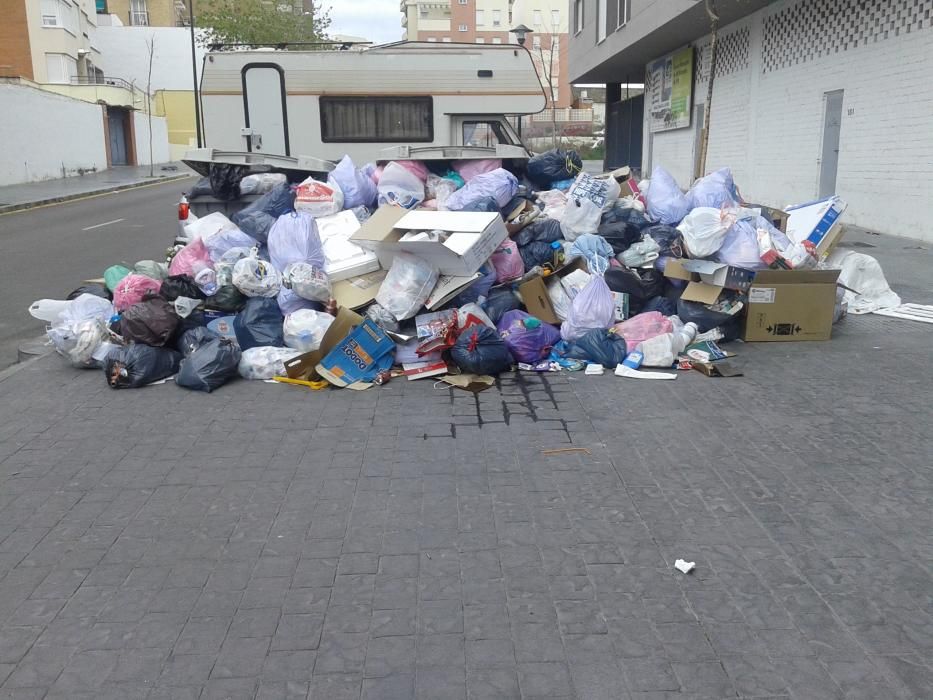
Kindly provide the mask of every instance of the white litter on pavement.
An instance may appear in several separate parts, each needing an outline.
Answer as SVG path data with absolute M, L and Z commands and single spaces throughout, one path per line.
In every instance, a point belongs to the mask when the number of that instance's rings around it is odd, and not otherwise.
M 696 566 L 695 562 L 688 562 L 682 559 L 677 559 L 675 562 L 674 567 L 680 571 L 685 574 L 689 574 Z

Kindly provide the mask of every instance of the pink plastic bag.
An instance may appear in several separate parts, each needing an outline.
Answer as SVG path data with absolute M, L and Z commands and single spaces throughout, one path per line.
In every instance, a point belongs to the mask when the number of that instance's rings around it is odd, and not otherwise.
M 176 275 L 184 274 L 195 277 L 195 269 L 201 270 L 202 266 L 195 263 L 203 263 L 203 266 L 212 267 L 212 263 L 208 249 L 202 239 L 197 238 L 179 251 L 172 260 L 169 267 L 169 275 Z
M 633 352 L 642 341 L 667 333 L 673 333 L 673 325 L 669 318 L 657 311 L 649 311 L 635 316 L 615 325 L 615 332 L 626 340 L 627 352 Z
M 144 275 L 131 273 L 119 281 L 113 292 L 113 306 L 118 311 L 122 311 L 143 300 L 148 292 L 159 293 L 161 282 Z
M 614 302 L 611 291 L 601 275 L 592 275 L 591 279 L 583 289 L 574 297 L 566 319 L 561 326 L 561 335 L 564 340 L 573 341 L 584 335 L 587 331 L 597 329 L 607 329 L 612 325 L 615 314 Z
M 482 160 L 465 160 L 453 161 L 451 165 L 452 169 L 458 173 L 465 181 L 469 181 L 474 177 L 481 174 L 487 173 L 502 167 L 502 161 L 499 159 L 486 159 Z
M 418 161 L 402 160 L 398 160 L 394 162 L 403 167 L 416 176 L 422 183 L 426 182 L 428 176 L 430 172 L 425 164 Z
M 490 261 L 495 268 L 496 272 L 496 281 L 499 283 L 510 281 L 520 278 L 524 273 L 524 264 L 517 244 L 512 239 L 506 239 L 496 250 L 490 258 Z

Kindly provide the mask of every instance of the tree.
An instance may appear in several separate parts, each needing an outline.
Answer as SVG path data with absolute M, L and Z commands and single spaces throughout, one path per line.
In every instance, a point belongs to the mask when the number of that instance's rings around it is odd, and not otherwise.
M 532 35 L 532 48 L 531 53 L 540 77 L 547 93 L 548 106 L 551 111 L 552 135 L 552 148 L 559 148 L 561 140 L 561 130 L 558 126 L 556 102 L 559 98 L 559 67 L 560 35 L 557 27 L 547 26 L 548 32 L 536 33 Z M 544 40 L 547 36 L 548 48 L 544 48 Z
M 145 41 L 148 52 L 148 69 L 146 95 L 146 108 L 148 123 L 149 151 L 149 163 L 150 167 L 149 172 L 150 177 L 154 177 L 153 150 L 152 116 L 151 101 L 151 78 L 154 52 L 155 42 L 155 36 L 153 35 Z
M 713 96 L 714 80 L 717 68 L 719 16 L 716 11 L 715 0 L 704 0 L 706 12 L 709 18 L 711 31 L 709 71 L 706 102 L 705 107 L 705 121 L 701 137 L 700 154 L 698 159 L 696 177 L 702 177 L 706 171 L 706 161 L 708 150 L 711 110 Z
M 201 0 L 205 8 L 196 18 L 197 26 L 204 31 L 198 42 L 203 46 L 221 43 L 234 44 L 259 44 L 308 43 L 326 40 L 326 31 L 330 24 L 329 10 L 323 11 L 316 7 L 309 12 L 299 13 L 294 12 L 290 3 L 285 4 L 260 0 Z

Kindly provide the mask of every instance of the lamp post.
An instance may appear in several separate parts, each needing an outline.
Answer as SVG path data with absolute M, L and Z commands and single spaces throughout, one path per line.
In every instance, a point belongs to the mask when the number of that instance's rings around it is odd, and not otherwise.
M 199 89 L 197 75 L 196 50 L 195 43 L 194 18 L 193 8 L 194 0 L 188 0 L 189 20 L 190 35 L 192 62 L 193 88 L 194 103 L 195 107 L 196 129 L 197 145 L 199 149 L 203 146 L 199 97 Z
M 526 37 L 532 30 L 523 24 L 518 25 L 509 32 L 515 34 L 518 45 L 527 51 L 525 47 Z M 522 127 L 523 115 L 518 115 L 517 131 L 520 141 L 522 136 Z

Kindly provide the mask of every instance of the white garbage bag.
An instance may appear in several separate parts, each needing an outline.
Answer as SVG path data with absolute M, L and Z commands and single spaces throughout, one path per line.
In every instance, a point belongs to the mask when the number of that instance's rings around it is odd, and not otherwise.
M 283 323 L 283 331 L 284 341 L 287 346 L 303 352 L 310 352 L 319 348 L 324 335 L 334 320 L 334 317 L 329 314 L 309 309 L 300 309 L 287 315 Z
M 836 249 L 826 260 L 825 267 L 842 270 L 837 282 L 855 292 L 846 290 L 845 297 L 849 312 L 855 314 L 864 314 L 883 309 L 894 308 L 901 305 L 901 299 L 888 285 L 880 265 L 876 259 L 868 255 L 844 249 Z
M 281 279 L 279 273 L 271 263 L 260 259 L 254 255 L 237 261 L 234 266 L 232 276 L 232 283 L 244 296 L 273 298 L 278 294 L 281 284 Z
M 239 375 L 245 379 L 262 380 L 268 380 L 276 376 L 283 376 L 287 373 L 283 362 L 303 353 L 301 351 L 289 347 L 257 346 L 246 350 L 242 352 L 238 368 Z

